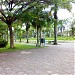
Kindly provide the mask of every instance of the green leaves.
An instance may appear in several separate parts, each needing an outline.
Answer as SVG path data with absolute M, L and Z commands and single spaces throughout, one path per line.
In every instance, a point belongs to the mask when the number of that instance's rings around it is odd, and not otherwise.
M 0 33 L 6 33 L 7 25 L 1 21 L 0 22 Z

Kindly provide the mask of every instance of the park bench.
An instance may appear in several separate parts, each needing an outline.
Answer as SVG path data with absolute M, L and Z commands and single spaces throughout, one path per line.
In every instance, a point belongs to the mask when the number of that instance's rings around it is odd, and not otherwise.
M 54 42 L 54 40 L 50 40 L 49 39 L 48 44 L 50 43 L 53 44 Z

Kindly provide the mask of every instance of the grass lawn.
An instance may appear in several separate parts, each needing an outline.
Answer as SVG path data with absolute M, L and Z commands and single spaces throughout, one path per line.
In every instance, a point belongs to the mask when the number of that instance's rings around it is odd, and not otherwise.
M 57 40 L 71 40 L 69 41 L 74 40 L 75 40 L 75 37 L 59 37 L 58 35 Z M 54 37 L 48 38 L 47 37 L 44 39 L 49 40 L 54 40 Z M 36 40 L 36 38 L 28 38 L 31 40 Z
M 75 40 L 75 38 L 73 37 L 59 37 L 56 39 L 61 40 L 67 40 L 72 41 L 70 40 Z
M 29 45 L 19 44 L 15 44 L 15 48 L 14 49 L 10 49 L 8 44 L 6 47 L 2 48 L 0 48 L 0 53 L 3 52 L 9 52 L 21 50 L 27 50 L 32 49 L 39 48 L 41 47 L 32 46 L 34 45 Z
M 58 36 L 57 39 L 58 40 L 67 41 L 71 41 L 75 40 L 75 37 L 62 37 Z M 54 37 L 48 38 L 50 37 L 45 37 L 45 40 L 54 40 Z M 30 40 L 34 41 L 32 40 L 37 40 L 37 38 L 29 38 L 29 42 Z M 26 38 L 22 38 L 22 41 L 26 41 Z M 16 40 L 19 41 L 19 39 Z

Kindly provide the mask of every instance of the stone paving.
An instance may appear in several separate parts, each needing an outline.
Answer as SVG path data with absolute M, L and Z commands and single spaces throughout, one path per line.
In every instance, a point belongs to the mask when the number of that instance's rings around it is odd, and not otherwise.
M 31 50 L 27 50 L 26 52 L 26 50 L 13 52 L 0 53 L 0 75 L 74 75 L 75 71 L 74 73 L 74 66 L 75 68 L 74 61 L 75 63 L 74 58 L 74 52 L 75 54 L 74 47 L 74 43 L 60 43 L 57 45 L 48 45 L 47 47 L 43 48 L 35 49 Z

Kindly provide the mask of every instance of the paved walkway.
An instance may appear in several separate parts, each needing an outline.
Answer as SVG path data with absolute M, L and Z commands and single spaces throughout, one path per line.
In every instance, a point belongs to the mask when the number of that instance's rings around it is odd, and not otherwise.
M 44 48 L 31 50 L 23 51 L 9 52 L 5 53 L 0 53 L 0 75 L 74 75 L 74 52 L 75 52 L 74 49 L 74 43 L 61 43 L 57 45 L 47 45 L 49 46 Z

